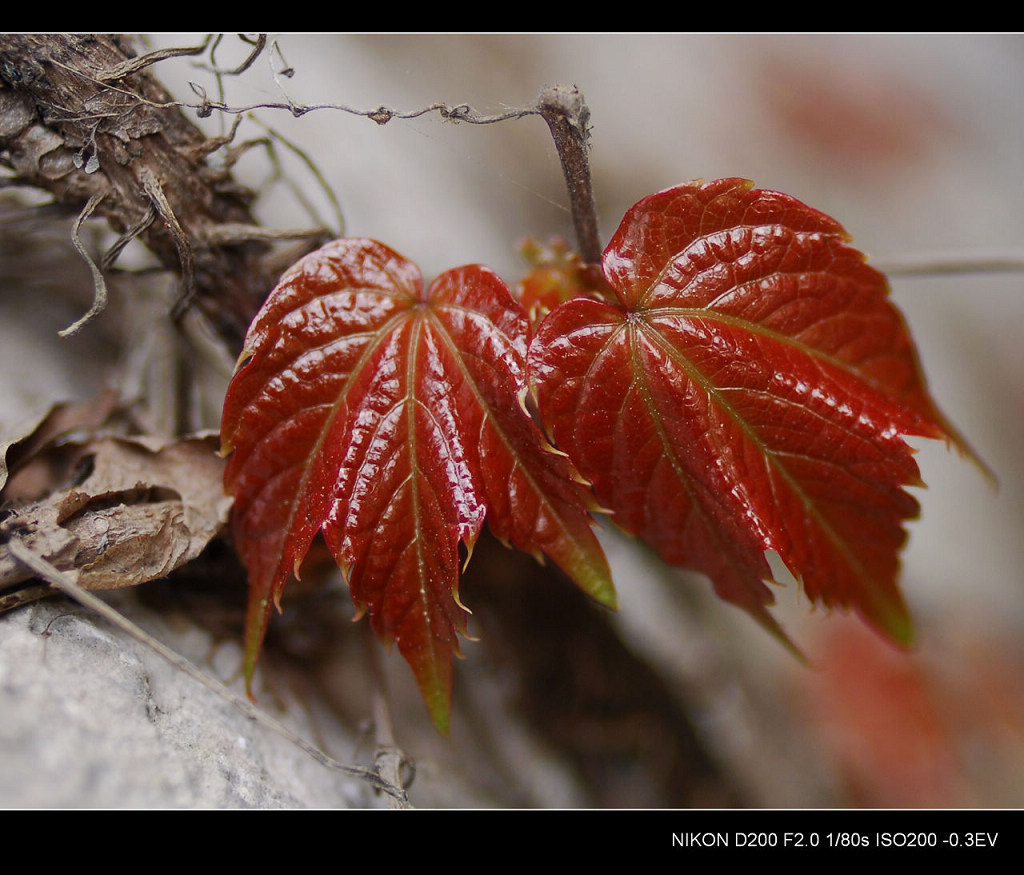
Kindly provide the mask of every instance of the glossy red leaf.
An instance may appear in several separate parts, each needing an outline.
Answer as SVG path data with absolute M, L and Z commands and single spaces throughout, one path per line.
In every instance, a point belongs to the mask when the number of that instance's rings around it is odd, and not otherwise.
M 541 324 L 529 352 L 529 373 L 543 418 L 559 448 L 568 453 L 620 527 L 650 542 L 667 561 L 707 573 L 720 596 L 743 607 L 785 639 L 766 607 L 773 603 L 766 551 L 775 550 L 814 602 L 851 608 L 890 638 L 903 643 L 912 637 L 908 614 L 897 584 L 898 552 L 905 539 L 904 521 L 918 514 L 918 502 L 902 487 L 920 484 L 918 469 L 902 434 L 949 439 L 950 433 L 927 393 L 910 335 L 888 296 L 887 280 L 868 265 L 837 222 L 784 194 L 753 189 L 747 180 L 729 179 L 684 185 L 646 198 L 629 211 L 603 255 L 603 271 L 618 301 L 576 299 L 558 306 Z
M 247 630 L 247 675 L 250 680 L 271 610 L 291 574 L 297 574 L 315 535 L 320 531 L 349 583 L 353 599 L 382 639 L 395 642 L 413 669 L 434 721 L 446 730 L 451 692 L 451 662 L 467 620 L 457 594 L 461 544 L 470 552 L 485 519 L 498 537 L 538 556 L 546 553 L 592 596 L 612 606 L 615 598 L 606 561 L 590 527 L 591 496 L 563 455 L 554 453 L 519 402 L 525 389 L 526 315 L 502 281 L 485 267 L 468 266 L 442 274 L 425 293 L 417 266 L 382 244 L 369 240 L 338 240 L 301 260 L 284 276 L 253 323 L 225 404 L 222 431 L 224 451 L 232 453 L 225 475 L 226 488 L 234 496 L 233 535 L 248 565 L 251 591 Z

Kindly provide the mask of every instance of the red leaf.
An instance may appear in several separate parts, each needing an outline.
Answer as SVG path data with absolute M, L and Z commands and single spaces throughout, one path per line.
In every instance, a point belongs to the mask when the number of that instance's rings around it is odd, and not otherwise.
M 271 608 L 320 529 L 349 583 L 354 600 L 384 641 L 395 641 L 414 671 L 434 721 L 446 731 L 451 691 L 451 657 L 458 652 L 458 633 L 465 632 L 465 610 L 458 600 L 459 543 L 471 551 L 485 518 L 496 535 L 533 554 L 547 553 L 587 592 L 611 606 L 615 598 L 606 561 L 589 525 L 590 496 L 564 456 L 554 453 L 522 407 L 527 329 L 526 315 L 501 280 L 485 267 L 468 266 L 442 274 L 424 294 L 420 272 L 412 263 L 375 240 L 341 239 L 304 258 L 284 276 L 251 326 L 244 353 L 226 399 L 222 428 L 224 452 L 233 452 L 225 474 L 226 489 L 235 496 L 232 533 L 248 565 L 251 591 L 247 631 L 247 676 L 250 681 Z
M 886 278 L 866 265 L 837 222 L 786 195 L 753 189 L 747 180 L 726 179 L 703 185 L 697 181 L 648 197 L 629 210 L 601 262 L 618 303 L 579 299 L 562 304 L 543 321 L 530 347 L 529 370 L 541 413 L 558 447 L 568 453 L 620 526 L 650 542 L 668 562 L 706 572 L 722 597 L 742 606 L 784 639 L 766 607 L 772 603 L 765 550 L 776 551 L 812 600 L 831 606 L 848 606 L 897 642 L 911 639 L 910 621 L 896 581 L 904 521 L 918 514 L 918 503 L 901 487 L 920 484 L 918 469 L 901 434 L 941 438 L 951 435 L 928 395 L 907 328 L 889 300 Z
M 561 303 L 605 288 L 606 283 L 597 266 L 583 263 L 579 255 L 571 251 L 567 243 L 561 238 L 553 238 L 546 247 L 533 240 L 524 240 L 519 251 L 531 265 L 531 270 L 517 287 L 517 295 L 528 315 L 531 325 L 535 325 L 549 312 Z

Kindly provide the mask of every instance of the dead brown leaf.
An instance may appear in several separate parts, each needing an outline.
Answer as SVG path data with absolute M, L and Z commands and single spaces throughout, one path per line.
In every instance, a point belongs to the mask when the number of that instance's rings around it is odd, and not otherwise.
M 13 425 L 0 427 L 0 488 L 6 503 L 45 494 L 54 488 L 54 461 L 48 453 L 61 441 L 69 441 L 73 435 L 90 433 L 107 422 L 119 403 L 118 394 L 111 389 L 83 402 L 54 404 L 47 409 L 40 409 Z M 21 474 L 21 482 L 15 484 L 16 474 Z
M 161 577 L 196 557 L 223 528 L 231 504 L 222 491 L 223 460 L 218 455 L 219 438 L 211 434 L 162 443 L 144 438 L 109 437 L 92 441 L 82 446 L 82 459 L 88 463 L 89 475 L 80 483 L 51 495 L 42 501 L 9 510 L 10 515 L 0 525 L 0 537 L 17 533 L 25 545 L 62 571 L 74 574 L 79 585 L 88 590 L 117 589 Z M 33 575 L 0 543 L 0 592 L 32 579 Z

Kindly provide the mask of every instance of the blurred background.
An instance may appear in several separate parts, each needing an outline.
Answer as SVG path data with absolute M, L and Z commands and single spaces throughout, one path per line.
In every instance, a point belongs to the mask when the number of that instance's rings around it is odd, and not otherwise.
M 479 640 L 467 642 L 457 673 L 452 739 L 436 736 L 398 656 L 386 659 L 397 743 L 421 765 L 410 796 L 418 805 L 584 807 L 1019 807 L 1024 805 L 1024 490 L 1021 449 L 1024 424 L 1024 272 L 975 272 L 891 277 L 893 299 L 909 320 L 935 399 L 999 478 L 995 489 L 971 463 L 941 445 L 921 445 L 918 460 L 928 486 L 904 556 L 903 588 L 918 625 L 918 646 L 910 655 L 895 652 L 849 618 L 814 612 L 793 586 L 778 590 L 779 617 L 811 661 L 802 666 L 738 610 L 716 602 L 706 581 L 669 570 L 609 529 L 604 533 L 623 607 L 613 618 L 580 601 L 565 580 L 488 542 L 480 545 L 461 586 Z M 411 111 L 440 101 L 494 114 L 532 103 L 544 84 L 576 84 L 591 107 L 593 173 L 605 242 L 628 207 L 647 194 L 690 179 L 739 176 L 792 195 L 839 220 L 874 264 L 883 269 L 920 258 L 962 263 L 1024 250 L 1024 38 L 1015 35 L 287 35 L 275 36 L 279 49 L 226 83 L 225 102 L 237 105 L 291 102 Z M 536 116 L 483 127 L 444 121 L 436 113 L 380 124 L 327 107 L 296 118 L 283 109 L 256 109 L 239 130 L 240 139 L 277 133 L 314 161 L 342 207 L 345 235 L 377 237 L 419 264 L 427 278 L 460 264 L 484 262 L 514 285 L 527 269 L 517 251 L 522 238 L 573 237 L 562 173 L 545 124 Z M 47 402 L 87 397 L 111 376 L 88 335 L 60 348 L 54 332 L 76 316 L 79 303 L 53 304 L 49 314 L 6 295 L 3 373 L 20 373 L 17 395 Z M 316 650 L 319 682 L 303 706 L 342 759 L 358 755 L 358 726 L 370 713 L 346 643 Z M 256 211 L 268 228 L 315 225 L 300 199 L 279 182 L 269 185 Z M 284 173 L 329 223 L 330 201 L 300 156 L 277 140 Z M 192 81 L 213 90 L 212 77 L 185 58 L 160 63 L 153 72 L 180 100 L 193 101 Z M 260 189 L 272 176 L 267 153 L 253 150 L 234 169 L 241 181 Z M 183 794 L 168 804 L 272 804 Z M 25 343 L 49 364 L 29 378 L 23 367 Z M 223 365 L 213 368 L 209 427 L 214 427 Z M 195 45 L 196 35 L 159 35 L 152 46 Z M 118 316 L 111 312 L 93 336 L 102 347 Z M 221 65 L 248 52 L 225 41 Z M 335 804 L 296 795 L 277 804 Z M 213 135 L 226 123 L 216 115 L 200 123 Z

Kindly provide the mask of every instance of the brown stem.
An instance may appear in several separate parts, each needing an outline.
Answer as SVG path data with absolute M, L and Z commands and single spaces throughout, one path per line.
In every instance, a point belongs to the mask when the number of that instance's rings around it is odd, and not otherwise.
M 572 212 L 580 255 L 585 264 L 600 263 L 602 251 L 588 154 L 589 126 L 590 113 L 582 94 L 575 86 L 552 85 L 544 88 L 538 98 L 537 109 L 548 125 L 559 154 L 570 197 Z
M 376 744 L 375 763 L 378 776 L 385 785 L 403 788 L 409 784 L 403 780 L 403 767 L 412 765 L 395 742 L 393 727 L 388 699 L 387 684 L 380 661 L 380 650 L 377 642 L 366 624 L 363 624 L 363 638 L 366 644 L 367 661 L 374 681 L 372 708 Z M 395 808 L 410 808 L 408 800 L 393 797 L 388 800 L 389 806 Z

